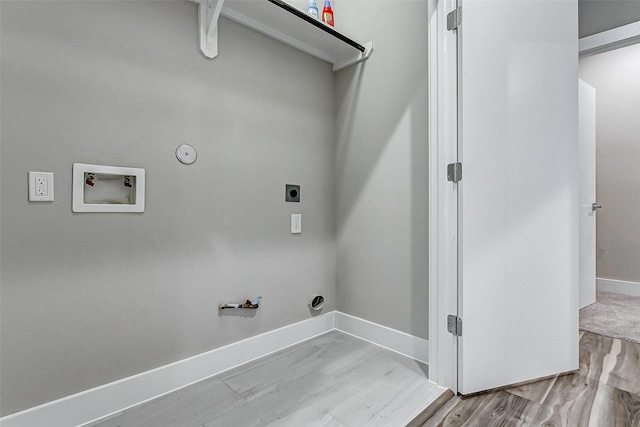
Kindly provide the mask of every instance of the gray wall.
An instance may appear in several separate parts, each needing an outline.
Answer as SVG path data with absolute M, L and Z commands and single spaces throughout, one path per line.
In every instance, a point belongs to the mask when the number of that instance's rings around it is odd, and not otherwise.
M 428 2 L 424 1 L 345 1 L 337 5 L 335 18 L 366 40 L 375 40 L 375 51 L 365 64 L 338 72 L 336 89 L 337 105 L 337 138 L 335 175 L 337 212 L 337 302 L 338 310 L 424 338 L 428 337 L 428 121 L 427 98 L 427 38 Z
M 638 260 L 640 253 L 640 123 L 639 119 L 640 105 L 640 44 L 585 58 L 580 61 L 580 77 L 596 89 L 596 126 L 597 148 L 596 152 L 597 172 L 597 201 L 605 207 L 597 212 L 597 277 L 636 282 L 640 282 L 640 264 Z
M 584 37 L 632 23 L 640 20 L 640 1 L 636 0 L 579 0 L 579 37 Z
M 310 317 L 307 302 L 313 292 L 323 292 L 327 296 L 326 312 L 335 309 L 335 268 L 333 180 L 335 121 L 334 75 L 330 65 L 223 18 L 220 22 L 219 57 L 211 61 L 201 56 L 198 46 L 196 5 L 187 1 L 169 2 L 13 2 L 3 1 L 1 8 L 1 195 L 1 323 L 1 411 L 4 415 L 144 371 Z M 146 211 L 142 214 L 72 214 L 71 209 L 71 174 L 73 162 L 142 167 L 147 171 Z M 27 202 L 27 171 L 55 172 L 55 200 L 52 204 Z M 218 303 L 241 300 L 263 294 L 262 307 L 250 317 L 218 314 Z M 197 148 L 200 156 L 193 166 L 183 166 L 174 157 L 175 148 L 186 141 Z M 302 202 L 296 206 L 284 202 L 284 183 L 302 184 Z M 303 234 L 289 234 L 289 214 L 303 213 Z

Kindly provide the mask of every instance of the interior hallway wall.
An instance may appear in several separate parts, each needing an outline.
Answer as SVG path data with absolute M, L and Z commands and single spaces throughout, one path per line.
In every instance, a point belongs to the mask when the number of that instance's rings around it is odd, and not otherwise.
M 333 177 L 335 122 L 334 74 L 331 65 L 222 17 L 219 23 L 219 56 L 211 61 L 200 55 L 197 31 L 197 4 L 186 1 L 16 1 L 2 1 L 1 10 L 1 280 L 1 415 L 5 415 L 163 365 L 311 317 L 307 304 L 310 294 L 321 291 L 326 297 L 325 312 L 335 309 L 335 261 Z M 71 175 L 73 162 L 140 167 L 147 169 L 146 210 L 143 214 L 75 214 L 71 212 Z M 27 202 L 27 171 L 49 171 L 55 173 L 55 201 L 49 204 Z M 219 316 L 218 303 L 240 301 L 259 295 L 265 297 L 259 310 L 246 317 L 230 313 Z M 180 143 L 191 143 L 198 151 L 198 160 L 191 167 L 178 163 L 173 152 Z M 284 186 L 287 182 L 301 185 L 301 204 L 284 203 Z M 303 234 L 290 235 L 290 213 L 303 213 Z
M 353 1 L 338 2 L 335 20 L 358 35 L 364 41 L 374 40 L 374 54 L 364 63 L 337 73 L 336 95 L 337 101 L 337 137 L 335 178 L 337 211 L 336 227 L 337 241 L 337 306 L 340 311 L 424 338 L 428 337 L 428 169 L 427 37 L 428 0 L 386 1 Z
M 597 214 L 597 247 L 596 270 L 597 277 L 640 283 L 640 264 L 638 260 L 640 253 L 640 123 L 639 119 L 640 109 L 640 44 L 580 59 L 580 78 L 596 88 L 596 187 L 597 201 L 604 206 Z
M 579 37 L 581 38 L 632 23 L 640 20 L 640 1 L 636 0 L 579 0 Z

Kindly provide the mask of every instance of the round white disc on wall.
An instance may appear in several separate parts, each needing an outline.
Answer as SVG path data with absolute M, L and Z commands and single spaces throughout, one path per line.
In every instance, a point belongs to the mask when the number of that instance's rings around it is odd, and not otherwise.
M 181 163 L 189 165 L 195 162 L 197 158 L 197 153 L 194 147 L 190 145 L 186 144 L 181 144 L 183 145 L 178 146 L 176 150 L 176 157 Z

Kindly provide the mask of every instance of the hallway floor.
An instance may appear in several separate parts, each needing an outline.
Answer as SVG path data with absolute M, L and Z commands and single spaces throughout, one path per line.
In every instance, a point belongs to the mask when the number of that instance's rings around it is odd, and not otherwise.
M 638 321 L 640 310 L 640 297 L 627 295 L 617 293 L 597 291 L 595 303 L 583 308 L 579 310 L 580 330 L 596 334 L 640 343 L 640 322 Z
M 233 369 L 180 390 L 88 425 L 104 427 L 172 427 L 187 427 L 304 426 L 405 426 L 446 391 L 427 380 L 427 366 L 416 361 L 336 330 L 310 340 Z
M 426 426 L 526 426 L 587 427 L 640 426 L 640 344 L 584 332 L 580 341 L 579 371 L 510 389 L 464 398 L 454 397 L 423 425 Z

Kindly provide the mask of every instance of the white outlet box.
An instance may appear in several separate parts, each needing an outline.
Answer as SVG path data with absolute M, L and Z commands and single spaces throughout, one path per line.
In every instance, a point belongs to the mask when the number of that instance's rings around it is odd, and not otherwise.
M 301 215 L 302 214 L 291 214 L 291 233 L 294 234 L 298 234 L 302 232 Z
M 54 201 L 54 180 L 53 173 L 49 172 L 29 172 L 29 201 Z

